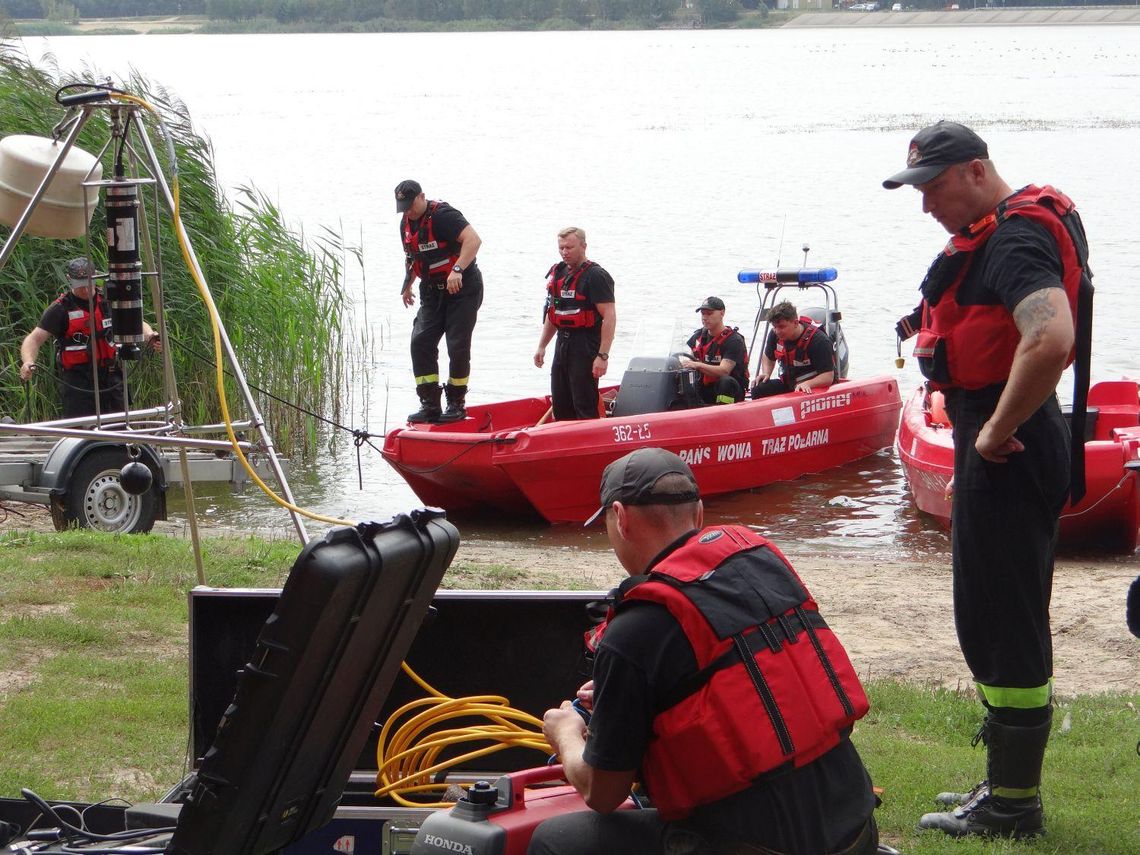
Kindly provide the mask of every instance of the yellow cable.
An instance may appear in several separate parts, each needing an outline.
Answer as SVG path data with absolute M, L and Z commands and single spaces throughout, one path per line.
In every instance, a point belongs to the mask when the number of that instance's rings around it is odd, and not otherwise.
M 184 261 L 198 289 L 209 315 L 214 342 L 215 360 L 215 380 L 226 433 L 236 456 L 249 476 L 269 498 L 284 508 L 317 521 L 335 525 L 355 526 L 356 522 L 318 514 L 298 506 L 280 496 L 260 478 L 243 453 L 233 428 L 224 385 L 224 359 L 220 333 L 221 319 L 209 288 L 199 271 L 191 256 L 188 237 L 180 216 L 180 195 L 178 175 L 175 169 L 172 176 L 171 187 L 173 202 L 172 219 Z M 113 93 L 112 98 L 137 104 L 151 112 L 162 125 L 161 116 L 156 108 L 143 99 L 124 93 Z
M 496 695 L 450 698 L 432 687 L 403 662 L 403 671 L 430 696 L 404 705 L 391 716 L 382 729 L 377 746 L 377 796 L 388 795 L 399 804 L 410 807 L 421 806 L 427 802 L 410 800 L 404 795 L 445 791 L 448 784 L 429 781 L 431 775 L 471 760 L 513 747 L 527 748 L 550 755 L 552 748 L 542 734 L 542 721 L 531 714 L 510 708 L 508 699 Z M 353 521 L 319 515 L 300 507 L 279 496 L 259 477 L 242 452 L 232 425 L 224 383 L 224 357 L 220 333 L 221 319 L 209 289 L 191 255 L 188 236 L 180 215 L 180 189 L 177 173 L 174 169 L 171 181 L 173 204 L 172 218 L 182 255 L 205 305 L 210 319 L 215 355 L 215 381 L 226 432 L 234 452 L 251 479 L 277 504 L 315 520 L 336 525 L 356 525 Z M 420 738 L 447 721 L 485 716 L 492 724 L 474 725 L 437 730 L 428 738 Z M 468 742 L 483 742 L 492 744 L 440 761 L 440 757 L 445 749 Z M 151 112 L 161 124 L 161 116 L 155 108 L 143 99 L 123 93 L 113 93 L 112 98 L 137 104 Z M 398 727 L 394 723 L 420 707 L 429 707 Z M 453 803 L 435 802 L 435 806 L 444 807 Z
M 439 692 L 403 662 L 402 669 L 429 697 L 414 700 L 397 709 L 382 726 L 377 745 L 377 797 L 388 796 L 403 807 L 448 807 L 452 802 L 413 800 L 406 796 L 445 791 L 448 784 L 430 780 L 437 773 L 477 758 L 510 748 L 528 748 L 550 756 L 553 751 L 541 732 L 542 721 L 529 713 L 511 708 L 506 697 L 492 695 L 452 698 Z M 444 751 L 465 743 L 490 743 L 461 754 L 441 759 Z M 456 719 L 468 720 L 484 716 L 490 724 L 449 726 Z

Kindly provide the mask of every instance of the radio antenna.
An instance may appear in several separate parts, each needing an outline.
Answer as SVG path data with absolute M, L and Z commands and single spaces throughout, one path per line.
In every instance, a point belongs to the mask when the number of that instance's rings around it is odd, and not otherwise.
M 782 246 L 786 230 L 787 212 L 785 212 L 781 232 L 777 255 L 776 269 L 779 270 L 780 266 L 780 262 L 782 255 Z

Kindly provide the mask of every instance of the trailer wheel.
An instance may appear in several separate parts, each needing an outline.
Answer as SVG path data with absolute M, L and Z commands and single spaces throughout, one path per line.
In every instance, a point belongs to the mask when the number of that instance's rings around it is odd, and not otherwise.
M 87 455 L 76 467 L 69 480 L 62 516 L 65 528 L 75 526 L 109 532 L 126 533 L 146 533 L 152 529 L 158 513 L 158 477 L 147 492 L 137 495 L 128 494 L 122 487 L 119 478 L 120 469 L 130 460 L 124 448 L 100 448 Z M 53 519 L 59 530 L 59 517 L 53 513 Z

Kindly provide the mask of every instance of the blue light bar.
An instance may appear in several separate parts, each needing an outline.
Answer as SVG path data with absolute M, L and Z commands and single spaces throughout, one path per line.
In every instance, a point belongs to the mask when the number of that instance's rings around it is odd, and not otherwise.
M 824 268 L 811 268 L 779 269 L 775 271 L 764 271 L 760 269 L 750 268 L 739 271 L 737 280 L 741 283 L 757 283 L 802 284 L 819 283 L 834 281 L 837 277 L 837 270 L 831 266 Z

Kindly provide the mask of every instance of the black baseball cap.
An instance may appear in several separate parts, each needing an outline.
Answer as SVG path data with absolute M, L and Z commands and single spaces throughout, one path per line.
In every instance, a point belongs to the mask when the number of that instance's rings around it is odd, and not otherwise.
M 610 463 L 604 470 L 600 488 L 601 507 L 583 524 L 590 527 L 614 502 L 619 501 L 626 505 L 664 505 L 683 504 L 697 501 L 700 497 L 698 485 L 690 467 L 676 454 L 661 448 L 648 447 L 636 450 Z M 680 474 L 687 478 L 689 487 L 679 492 L 656 492 L 655 488 L 659 480 L 667 474 Z
M 73 259 L 68 262 L 66 272 L 67 278 L 71 287 L 85 287 L 91 285 L 95 272 L 94 268 L 89 259 L 85 257 L 79 257 Z
M 396 209 L 398 213 L 406 212 L 411 206 L 414 201 L 423 191 L 421 185 L 415 180 L 408 179 L 401 182 L 395 187 Z
M 715 296 L 709 296 L 704 301 L 695 311 L 710 310 L 716 310 L 725 311 L 725 304 L 721 299 Z
M 987 144 L 971 129 L 958 123 L 943 120 L 918 132 L 911 140 L 908 151 L 906 169 L 882 182 L 885 189 L 896 189 L 904 184 L 911 185 L 923 184 L 935 178 L 951 165 L 989 157 Z

